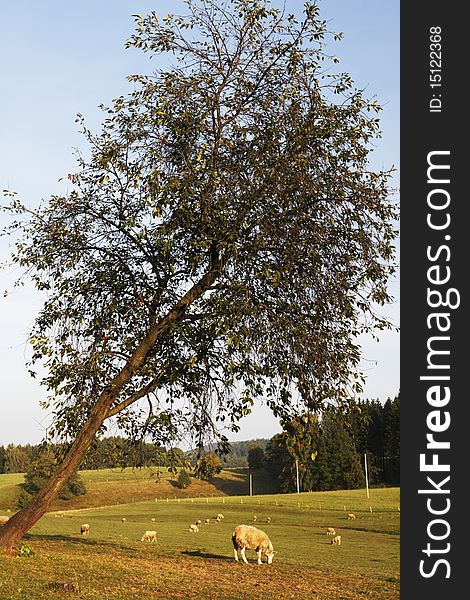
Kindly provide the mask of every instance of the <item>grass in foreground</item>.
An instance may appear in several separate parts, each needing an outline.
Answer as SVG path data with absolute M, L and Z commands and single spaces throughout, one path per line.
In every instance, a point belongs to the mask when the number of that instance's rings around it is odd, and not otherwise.
M 399 489 L 371 490 L 371 499 L 365 499 L 363 491 L 353 491 L 236 498 L 224 498 L 138 503 L 124 506 L 66 512 L 64 517 L 44 516 L 23 541 L 35 550 L 33 556 L 21 558 L 0 557 L 0 598 L 19 600 L 64 598 L 64 584 L 71 581 L 81 589 L 74 597 L 125 600 L 141 598 L 236 600 L 265 598 L 301 600 L 315 598 L 323 600 L 371 598 L 379 600 L 399 599 Z M 257 516 L 256 525 L 268 533 L 277 552 L 272 565 L 255 565 L 255 553 L 248 551 L 249 565 L 234 563 L 230 534 L 236 524 L 253 522 L 253 515 Z M 189 525 L 198 519 L 213 518 L 220 511 L 225 517 L 220 526 L 213 522 L 201 526 L 198 534 L 189 533 Z M 325 532 L 326 526 L 334 526 L 343 539 L 342 546 L 332 546 Z M 159 540 L 154 544 L 141 543 L 140 538 L 146 529 L 157 529 Z M 78 534 L 82 522 L 90 523 L 90 535 L 85 539 Z M 347 520 L 347 511 L 356 513 L 356 520 Z

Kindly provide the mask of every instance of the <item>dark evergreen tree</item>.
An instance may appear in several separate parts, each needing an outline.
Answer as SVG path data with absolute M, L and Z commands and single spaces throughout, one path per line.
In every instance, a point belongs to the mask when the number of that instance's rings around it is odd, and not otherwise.
M 281 434 L 275 434 L 268 442 L 266 446 L 264 460 L 264 466 L 273 479 L 278 480 L 280 484 L 282 473 L 291 466 L 292 460 L 286 447 L 283 435 Z
M 384 454 L 383 458 L 384 464 L 384 469 L 383 478 L 384 482 L 394 485 L 399 485 L 400 477 L 400 396 L 398 395 L 392 400 L 388 399 L 384 405 L 383 410 L 383 418 L 384 430 L 383 434 L 384 440 Z
M 5 467 L 6 455 L 6 451 L 4 447 L 2 446 L 0 446 L 0 473 L 5 473 Z
M 319 445 L 318 455 L 311 468 L 316 490 L 353 489 L 364 485 L 364 474 L 362 469 L 360 456 L 356 450 L 352 437 L 342 420 L 326 415 L 323 419 L 321 425 L 321 435 Z
M 250 447 L 248 452 L 247 459 L 248 465 L 251 470 L 255 470 L 259 469 L 263 467 L 264 459 L 264 451 L 259 445 L 255 444 Z
M 33 448 L 32 446 L 25 446 L 9 444 L 5 450 L 4 467 L 4 473 L 23 473 L 27 471 L 31 464 Z

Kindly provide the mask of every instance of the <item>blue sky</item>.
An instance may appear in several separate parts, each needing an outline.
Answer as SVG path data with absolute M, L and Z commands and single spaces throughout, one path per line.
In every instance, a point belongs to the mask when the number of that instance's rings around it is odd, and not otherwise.
M 55 193 L 66 193 L 68 183 L 59 180 L 75 168 L 74 149 L 84 146 L 74 119 L 77 112 L 83 114 L 89 127 L 96 130 L 102 117 L 97 104 L 107 103 L 130 89 L 124 77 L 131 73 L 149 73 L 156 67 L 158 62 L 136 50 L 125 50 L 123 45 L 133 30 L 132 14 L 155 10 L 158 14 L 177 13 L 181 1 L 155 0 L 83 0 L 79 2 L 20 0 L 16 3 L 2 2 L 0 16 L 0 189 L 14 189 L 25 203 L 33 205 Z M 373 165 L 380 168 L 399 164 L 399 1 L 381 2 L 374 0 L 319 0 L 321 14 L 332 30 L 344 32 L 344 39 L 327 49 L 341 59 L 340 67 L 351 74 L 357 87 L 365 88 L 368 96 L 375 96 L 384 109 L 380 116 L 383 135 L 373 155 Z M 0 297 L 0 360 L 2 387 L 1 399 L 0 444 L 40 442 L 48 416 L 38 406 L 45 392 L 27 373 L 25 363 L 28 354 L 27 333 L 41 299 L 27 287 L 14 290 L 6 299 Z M 378 342 L 363 338 L 363 367 L 368 379 L 364 396 L 384 400 L 395 395 L 399 388 L 399 336 L 395 333 L 384 333 Z M 265 407 L 261 407 L 241 422 L 242 431 L 231 439 L 251 439 L 257 437 L 270 437 L 279 430 L 278 424 Z M 390 288 L 398 301 L 381 311 L 399 324 L 399 281 L 393 281 Z M 0 292 L 10 285 L 16 273 L 0 270 Z M 304 4 L 298 0 L 286 0 L 288 12 L 298 12 Z M 8 241 L 1 239 L 0 244 L 0 262 L 8 256 Z M 394 182 L 398 188 L 398 174 Z

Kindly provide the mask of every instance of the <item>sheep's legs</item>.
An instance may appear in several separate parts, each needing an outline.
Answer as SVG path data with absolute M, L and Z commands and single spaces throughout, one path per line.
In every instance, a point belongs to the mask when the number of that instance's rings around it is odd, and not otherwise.
M 242 558 L 245 563 L 249 563 L 248 562 L 246 558 L 245 552 L 245 548 L 243 547 L 240 552 L 241 552 L 241 554 Z
M 239 560 L 238 556 L 238 552 L 237 549 L 234 548 L 234 556 L 236 561 L 238 562 Z
M 262 563 L 261 556 L 261 551 L 260 549 L 257 553 L 258 557 L 258 561 L 257 559 L 258 564 L 261 564 Z

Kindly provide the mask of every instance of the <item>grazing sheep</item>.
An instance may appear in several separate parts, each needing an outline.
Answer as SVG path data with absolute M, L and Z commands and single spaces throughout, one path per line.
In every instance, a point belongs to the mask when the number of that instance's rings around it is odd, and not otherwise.
M 220 524 L 221 520 L 218 515 L 215 520 L 217 524 Z
M 266 533 L 252 526 L 242 525 L 238 525 L 234 530 L 232 534 L 232 541 L 234 549 L 234 556 L 236 561 L 238 561 L 238 551 L 239 549 L 243 562 L 248 563 L 245 554 L 246 548 L 251 549 L 256 551 L 258 556 L 257 563 L 262 564 L 261 556 L 265 554 L 268 564 L 271 564 L 274 556 L 274 552 L 272 544 Z
M 336 535 L 335 529 L 332 527 L 328 527 L 326 530 L 327 535 L 334 535 L 332 536 Z
M 7 521 L 11 518 L 5 515 L 1 515 L 3 516 L 0 516 L 0 526 L 1 526 L 5 525 Z
M 55 513 L 55 517 L 63 517 L 64 515 L 64 511 L 58 511 Z
M 210 522 L 210 518 L 206 518 L 208 519 L 205 519 L 205 524 L 209 524 Z
M 90 528 L 89 524 L 82 524 L 80 530 L 80 534 L 83 535 L 87 535 L 89 534 L 89 530 Z
M 197 527 L 198 526 L 202 524 L 202 520 L 198 519 L 196 522 Z
M 269 524 L 271 522 L 271 518 L 269 517 L 267 517 L 266 522 L 267 523 Z
M 257 517 L 255 514 L 253 517 L 253 522 L 256 522 L 257 521 Z
M 349 513 L 348 516 L 348 520 L 352 520 L 356 519 L 355 515 L 353 513 Z
M 127 519 L 124 517 L 121 519 L 122 523 L 125 523 Z
M 219 519 L 220 520 L 224 519 L 224 515 L 220 513 L 217 515 L 218 520 Z
M 153 523 L 157 521 L 156 520 L 155 518 L 151 518 L 151 522 Z
M 146 541 L 150 543 L 156 541 L 157 533 L 156 531 L 152 531 L 146 530 L 141 539 L 141 541 Z
M 331 541 L 331 544 L 336 545 L 341 545 L 341 536 L 337 535 L 339 536 L 335 536 Z
M 195 533 L 199 532 L 199 527 L 195 524 L 190 524 L 190 531 Z

